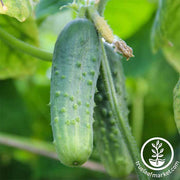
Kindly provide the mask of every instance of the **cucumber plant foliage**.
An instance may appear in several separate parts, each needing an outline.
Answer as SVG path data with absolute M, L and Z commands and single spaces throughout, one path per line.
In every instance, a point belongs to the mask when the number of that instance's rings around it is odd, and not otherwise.
M 0 80 L 11 78 L 19 78 L 27 76 L 34 73 L 36 69 L 38 63 L 36 59 L 36 58 L 30 56 L 17 48 L 17 49 L 11 48 L 13 47 L 13 43 L 8 40 L 10 39 L 4 39 L 2 33 L 3 32 L 10 33 L 16 38 L 22 38 L 24 42 L 28 43 L 32 45 L 37 46 L 38 44 L 38 32 L 36 24 L 33 17 L 29 17 L 24 23 L 20 22 L 13 18 L 4 15 L 0 15 L 0 27 L 2 28 L 0 31 L 0 45 L 1 49 L 0 66 Z M 8 45 L 10 44 L 11 46 Z
M 180 30 L 179 32 L 180 26 L 180 1 L 178 0 L 159 0 L 159 6 L 154 23 L 152 31 L 152 44 L 154 51 L 157 51 L 158 49 L 162 49 L 168 61 L 173 67 L 177 72 L 180 72 L 180 50 L 179 52 L 180 46 L 180 40 L 179 42 L 180 36 Z
M 19 21 L 22 22 L 26 20 L 27 18 L 31 16 L 32 10 L 32 2 L 34 1 L 38 1 L 36 0 L 12 0 L 14 1 L 10 0 L 1 0 L 0 7 L 0 14 L 4 14 L 15 18 Z

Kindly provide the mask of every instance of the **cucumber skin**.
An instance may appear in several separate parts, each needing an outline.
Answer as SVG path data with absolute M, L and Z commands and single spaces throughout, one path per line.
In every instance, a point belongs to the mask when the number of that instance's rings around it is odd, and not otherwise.
M 68 166 L 79 166 L 88 160 L 93 148 L 93 116 L 94 98 L 100 65 L 100 55 L 99 51 L 100 45 L 98 35 L 94 26 L 89 20 L 83 19 L 77 19 L 70 22 L 65 27 L 59 36 L 56 43 L 53 56 L 50 97 L 51 111 L 51 122 L 53 133 L 54 141 L 59 159 L 64 164 Z
M 133 169 L 133 163 L 120 131 L 118 127 L 115 123 L 115 117 L 113 116 L 110 103 L 109 103 L 107 94 L 105 91 L 105 86 L 102 78 L 100 74 L 97 84 L 98 91 L 95 96 L 95 100 L 96 104 L 94 116 L 95 120 L 94 127 L 94 132 L 95 144 L 100 156 L 101 160 L 105 167 L 105 168 L 110 175 L 117 178 L 128 175 Z M 128 118 L 128 111 L 126 103 L 125 78 L 123 73 L 123 69 L 121 61 L 121 56 L 114 52 L 113 48 L 105 43 L 105 48 L 108 60 L 112 74 L 115 87 L 120 107 L 119 107 L 123 117 L 127 122 Z M 101 151 L 104 150 L 104 152 Z
M 174 89 L 174 103 L 173 101 L 174 109 L 174 116 L 177 128 L 179 132 L 180 135 L 180 77 Z

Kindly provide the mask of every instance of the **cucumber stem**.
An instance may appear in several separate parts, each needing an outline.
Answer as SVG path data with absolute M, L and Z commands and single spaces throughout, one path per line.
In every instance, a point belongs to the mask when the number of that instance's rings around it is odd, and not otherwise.
M 98 4 L 98 11 L 100 15 L 102 15 L 104 11 L 106 5 L 109 0 L 100 0 Z
M 0 39 L 13 48 L 18 50 L 35 57 L 45 61 L 52 61 L 52 57 L 53 57 L 52 53 L 47 52 L 36 47 L 26 43 L 18 39 L 5 31 L 0 27 Z

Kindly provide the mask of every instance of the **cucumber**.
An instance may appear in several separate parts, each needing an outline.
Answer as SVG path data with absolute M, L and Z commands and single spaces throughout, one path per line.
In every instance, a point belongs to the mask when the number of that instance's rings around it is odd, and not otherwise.
M 92 152 L 93 144 L 93 131 L 92 127 L 93 121 L 94 94 L 96 89 L 96 83 L 98 78 L 100 63 L 100 55 L 99 51 L 100 45 L 98 35 L 94 26 L 88 19 L 77 19 L 67 24 L 59 36 L 56 43 L 53 56 L 52 68 L 50 100 L 51 108 L 51 121 L 54 141 L 58 156 L 62 163 L 68 166 L 79 166 L 86 162 Z
M 116 124 L 115 116 L 113 115 L 110 103 L 108 99 L 108 96 L 105 90 L 104 82 L 101 75 L 100 75 L 97 83 L 97 87 L 98 91 L 95 96 L 95 100 L 96 104 L 94 116 L 95 120 L 94 127 L 94 135 L 96 147 L 99 152 L 100 158 L 105 168 L 109 174 L 113 177 L 120 177 L 128 175 L 132 171 L 133 167 L 133 163 L 131 159 L 130 155 L 123 139 L 122 134 Z M 117 94 L 117 97 L 120 105 L 119 109 L 122 113 L 122 117 L 127 121 L 128 111 L 126 103 L 125 78 L 123 73 L 123 69 L 121 61 L 121 56 L 115 53 L 113 49 L 109 45 L 105 44 L 105 48 L 109 64 L 112 74 L 113 80 Z
M 177 127 L 177 128 L 180 134 L 180 77 L 174 89 L 174 116 Z

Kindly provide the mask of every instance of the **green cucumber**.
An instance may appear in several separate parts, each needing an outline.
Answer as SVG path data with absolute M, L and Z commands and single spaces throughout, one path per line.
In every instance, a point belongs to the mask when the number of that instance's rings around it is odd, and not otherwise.
M 180 134 L 180 77 L 174 89 L 174 116 L 177 127 L 177 128 Z
M 94 96 L 96 88 L 96 84 L 98 77 L 100 65 L 100 55 L 99 51 L 100 47 L 99 38 L 94 26 L 88 19 L 77 19 L 70 22 L 62 31 L 57 40 L 53 56 L 51 84 L 51 119 L 54 141 L 59 158 L 62 163 L 68 166 L 79 166 L 86 162 L 92 152 L 93 144 L 93 130 L 92 126 L 93 122 L 93 118 Z
M 121 177 L 127 175 L 132 171 L 133 167 L 133 163 L 132 161 L 126 145 L 125 144 L 122 134 L 116 124 L 115 116 L 113 115 L 110 103 L 108 99 L 108 96 L 105 90 L 104 82 L 100 74 L 97 84 L 98 91 L 95 96 L 95 100 L 96 104 L 94 116 L 95 120 L 94 127 L 94 133 L 96 148 L 98 149 L 101 160 L 105 167 L 105 168 L 110 175 L 114 177 Z M 126 103 L 125 78 L 123 73 L 123 69 L 121 61 L 121 56 L 114 52 L 113 48 L 106 44 L 105 43 L 105 48 L 112 75 L 118 99 L 120 105 L 119 109 L 122 113 L 122 117 L 127 121 L 128 111 Z

